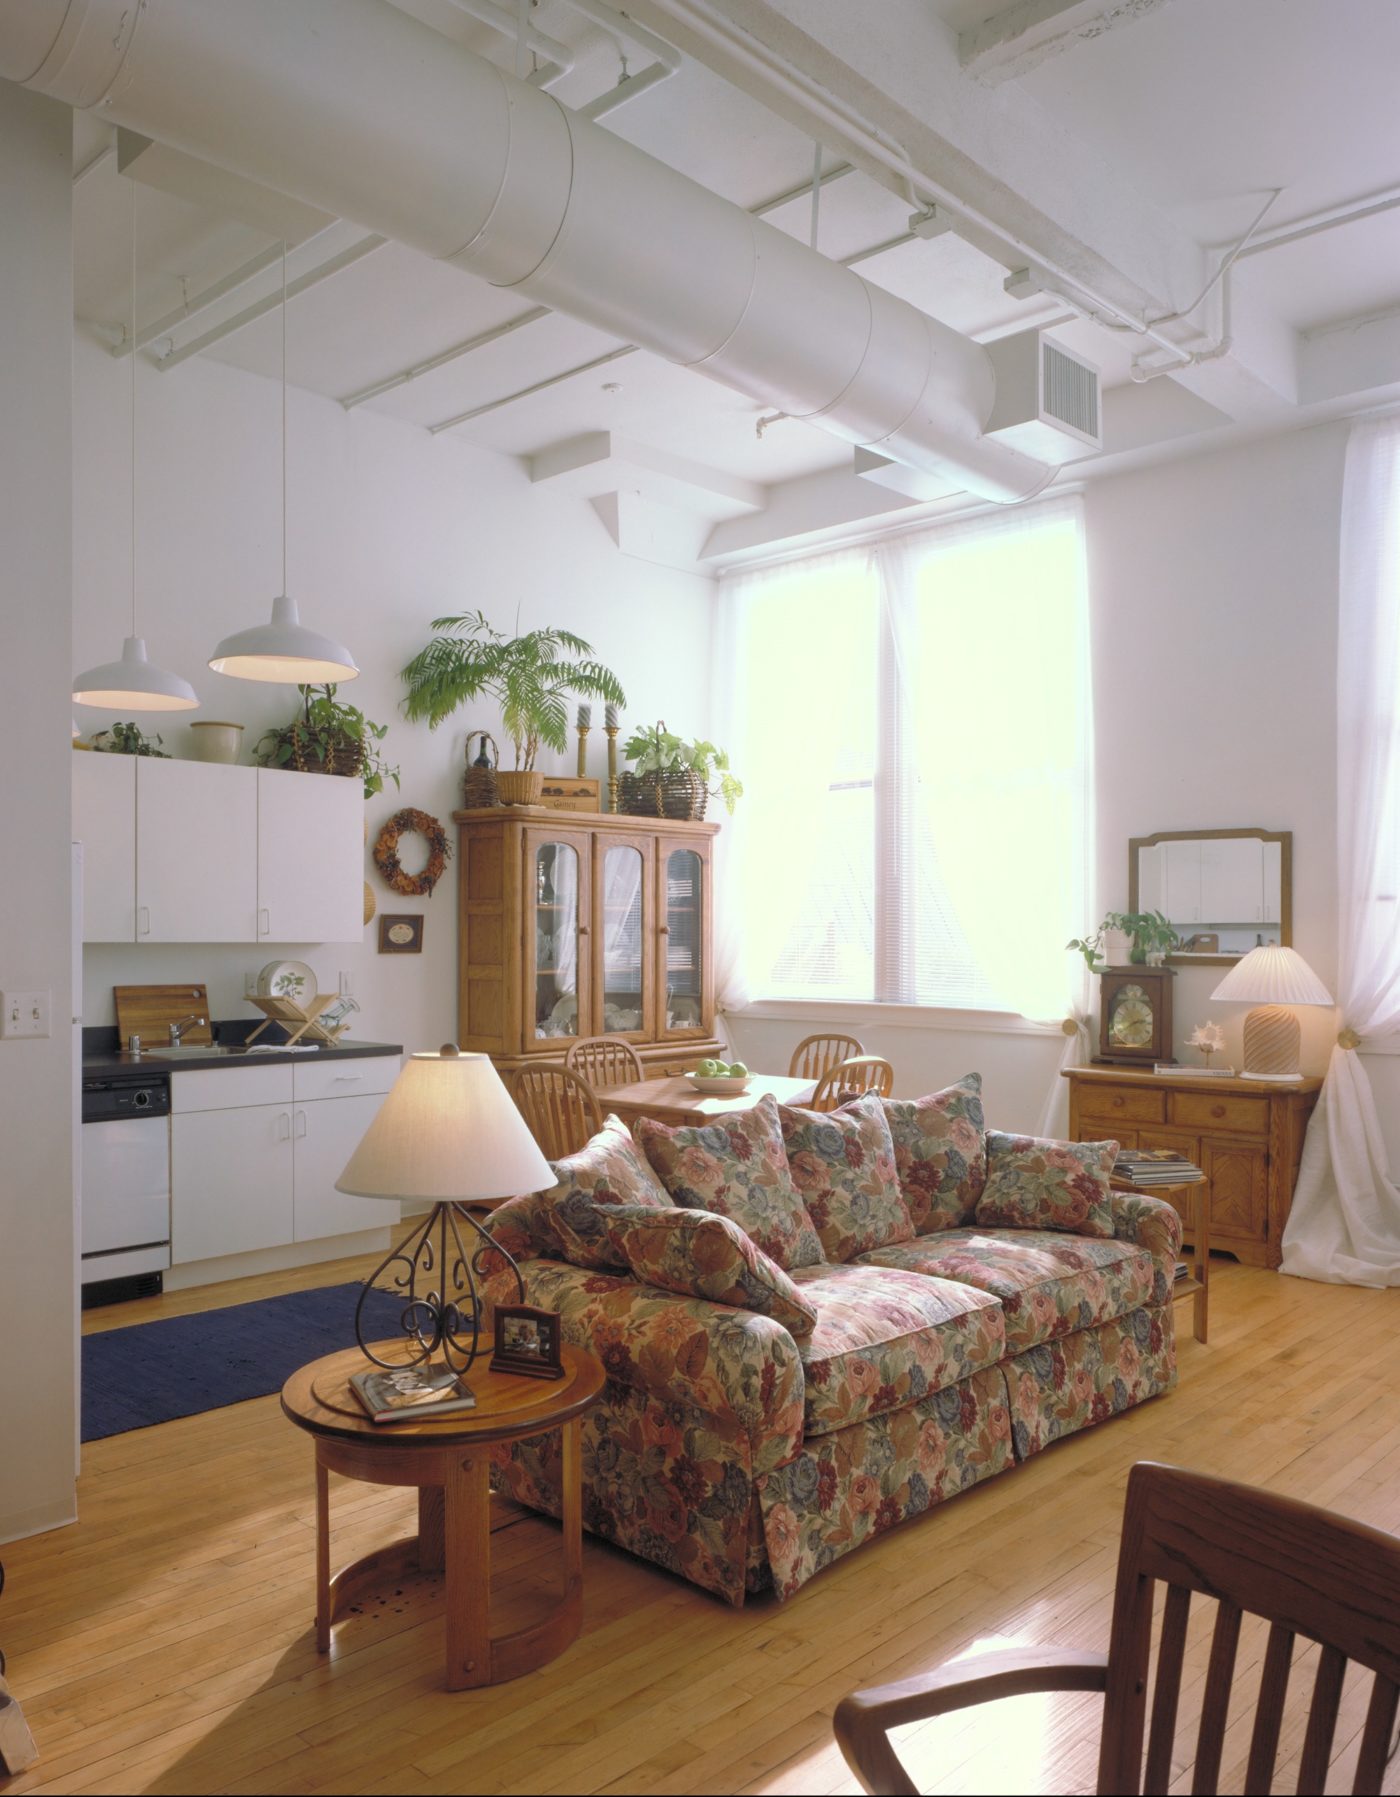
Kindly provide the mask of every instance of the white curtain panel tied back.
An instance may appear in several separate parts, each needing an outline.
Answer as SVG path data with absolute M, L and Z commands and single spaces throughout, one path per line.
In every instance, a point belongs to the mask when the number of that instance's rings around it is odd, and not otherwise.
M 986 349 L 720 197 L 381 0 L 178 0 L 9 0 L 0 10 L 0 74 L 359 224 L 718 380 L 758 401 L 998 503 L 1038 493 L 1054 470 L 982 434 L 993 407 L 996 378 Z
M 1347 452 L 1342 523 L 1337 678 L 1338 720 L 1337 862 L 1339 929 L 1338 981 L 1339 1033 L 1319 1102 L 1309 1128 L 1291 1214 L 1283 1239 L 1282 1271 L 1304 1278 L 1377 1287 L 1400 1285 L 1400 1192 L 1392 1179 L 1369 1076 L 1357 1050 L 1400 1032 L 1400 418 L 1354 425 Z

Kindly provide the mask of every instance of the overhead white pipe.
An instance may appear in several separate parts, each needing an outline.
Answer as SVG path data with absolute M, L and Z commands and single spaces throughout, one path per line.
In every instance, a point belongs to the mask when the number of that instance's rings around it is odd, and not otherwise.
M 560 41 L 548 36 L 527 22 L 522 34 L 517 16 L 497 0 L 448 0 L 456 9 L 510 38 L 520 35 L 526 48 L 531 54 L 544 59 L 531 74 L 521 76 L 537 86 L 547 87 L 571 71 L 574 65 L 574 56 L 569 47 Z
M 982 435 L 996 392 L 991 360 L 983 347 L 820 255 L 379 0 L 116 0 L 13 0 L 0 10 L 0 75 L 280 190 L 699 371 L 761 402 L 997 502 L 1025 499 L 1047 484 L 1054 470 Z

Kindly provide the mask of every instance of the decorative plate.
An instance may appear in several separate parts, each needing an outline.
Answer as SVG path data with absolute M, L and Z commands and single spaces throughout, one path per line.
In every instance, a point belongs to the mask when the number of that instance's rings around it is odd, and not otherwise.
M 257 981 L 257 995 L 263 998 L 278 997 L 290 999 L 303 1005 L 318 994 L 317 976 L 307 963 L 297 961 L 271 961 L 262 968 Z

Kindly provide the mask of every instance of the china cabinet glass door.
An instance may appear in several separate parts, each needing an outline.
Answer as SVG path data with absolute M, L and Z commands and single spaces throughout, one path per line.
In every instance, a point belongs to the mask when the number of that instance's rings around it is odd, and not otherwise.
M 596 950 L 598 956 L 597 991 L 600 995 L 599 1032 L 646 1040 L 652 1029 L 654 984 L 647 947 L 652 931 L 651 886 L 653 843 L 647 838 L 599 841 L 596 850 L 599 884 L 595 907 L 599 922 Z
M 588 964 L 589 912 L 587 888 L 588 838 L 532 831 L 526 835 L 526 990 L 530 1041 L 541 1048 L 565 1049 L 571 1039 L 588 1032 L 589 968 Z
M 692 848 L 675 848 L 661 842 L 658 980 L 661 1036 L 693 1036 L 707 1033 L 712 1007 L 709 989 L 709 969 L 705 962 L 706 914 L 709 901 L 708 853 Z

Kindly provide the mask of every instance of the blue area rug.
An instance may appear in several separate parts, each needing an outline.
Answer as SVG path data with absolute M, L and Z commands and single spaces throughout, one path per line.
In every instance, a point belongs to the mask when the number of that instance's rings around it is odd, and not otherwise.
M 91 1334 L 82 1339 L 82 1441 L 92 1441 L 278 1392 L 292 1372 L 308 1362 L 355 1344 L 354 1312 L 362 1287 L 347 1283 Z M 397 1336 L 402 1300 L 375 1289 L 366 1305 L 365 1322 L 370 1340 Z

